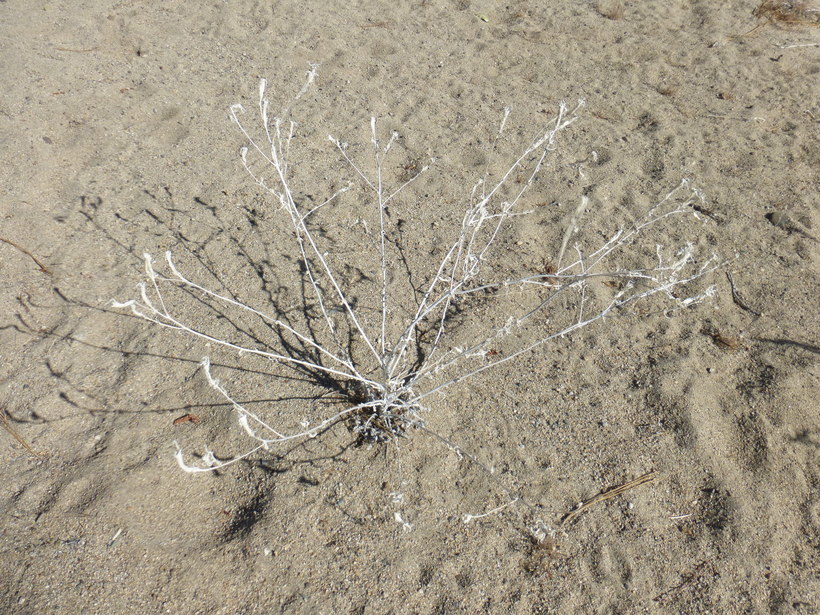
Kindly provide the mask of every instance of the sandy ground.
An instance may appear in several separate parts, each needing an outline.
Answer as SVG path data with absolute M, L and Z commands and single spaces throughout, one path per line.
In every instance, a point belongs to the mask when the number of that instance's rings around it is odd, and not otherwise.
M 818 539 L 818 345 L 818 29 L 811 26 L 770 24 L 752 15 L 758 0 L 669 2 L 399 1 L 222 1 L 3 0 L 0 4 L 2 187 L 0 241 L 0 405 L 7 429 L 0 430 L 0 611 L 11 614 L 130 613 L 811 613 L 820 610 Z M 493 135 L 504 105 L 512 106 L 509 138 L 498 146 L 498 161 L 515 153 L 564 99 L 588 101 L 581 118 L 562 137 L 559 156 L 526 197 L 541 217 L 516 230 L 508 254 L 544 262 L 560 245 L 561 223 L 586 194 L 588 224 L 602 232 L 657 200 L 688 176 L 705 192 L 704 223 L 683 227 L 672 243 L 690 236 L 728 261 L 711 279 L 719 294 L 695 309 L 604 322 L 451 389 L 434 402 L 429 425 L 496 469 L 497 482 L 422 432 L 409 433 L 400 446 L 359 446 L 344 424 L 315 439 L 256 455 L 217 474 L 185 475 L 173 461 L 174 440 L 192 452 L 238 453 L 246 445 L 225 402 L 207 383 L 197 363 L 207 353 L 233 395 L 268 417 L 334 411 L 315 399 L 315 385 L 113 310 L 108 301 L 133 297 L 142 274 L 141 254 L 172 249 L 191 277 L 227 287 L 255 307 L 286 301 L 293 247 L 278 226 L 277 210 L 245 173 L 238 154 L 244 140 L 227 118 L 231 103 L 253 106 L 260 76 L 267 78 L 277 106 L 292 100 L 311 61 L 321 63 L 316 84 L 296 105 L 295 170 L 306 199 L 328 196 L 347 172 L 325 136 L 332 133 L 366 152 L 371 113 L 402 135 L 388 171 L 393 181 L 433 156 L 439 159 L 427 176 L 392 205 L 408 224 L 403 236 L 412 272 L 430 270 L 430 255 L 450 230 L 446 221 L 486 166 Z M 341 267 L 361 254 L 356 202 L 348 198 L 320 231 Z M 560 522 L 579 503 L 650 472 L 655 478 Z M 529 501 L 465 525 L 461 518 L 504 503 L 499 483 Z M 500 317 L 504 304 L 465 315 L 463 327 Z M 191 300 L 177 308 L 190 320 L 208 317 L 203 305 Z M 390 492 L 406 492 L 400 512 L 413 529 L 398 524 Z M 540 521 L 552 536 L 538 544 L 529 528 Z M 201 420 L 174 423 L 188 413 Z

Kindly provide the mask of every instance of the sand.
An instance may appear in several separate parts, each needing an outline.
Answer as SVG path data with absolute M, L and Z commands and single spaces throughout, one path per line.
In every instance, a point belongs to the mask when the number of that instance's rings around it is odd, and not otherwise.
M 0 205 L 0 448 L 0 611 L 11 614 L 530 613 L 813 613 L 820 608 L 818 572 L 818 227 L 818 31 L 811 25 L 772 23 L 753 15 L 757 2 L 551 2 L 443 0 L 400 2 L 250 1 L 152 2 L 7 0 L 0 3 L 2 190 Z M 435 156 L 430 172 L 392 204 L 392 215 L 408 221 L 402 237 L 413 273 L 436 265 L 428 257 L 448 235 L 448 220 L 487 165 L 516 153 L 564 100 L 588 102 L 579 120 L 562 137 L 557 159 L 525 197 L 540 216 L 513 231 L 507 254 L 540 263 L 556 253 L 566 220 L 584 194 L 591 200 L 584 223 L 600 234 L 655 202 L 687 176 L 705 193 L 702 222 L 691 220 L 668 237 L 670 245 L 691 238 L 726 261 L 710 278 L 717 296 L 693 309 L 605 321 L 462 384 L 432 402 L 428 425 L 496 469 L 495 479 L 417 429 L 395 445 L 360 445 L 344 423 L 316 438 L 255 455 L 218 473 L 187 475 L 174 462 L 175 440 L 190 453 L 235 454 L 248 445 L 223 399 L 209 386 L 198 364 L 206 353 L 232 394 L 266 417 L 315 415 L 334 410 L 313 382 L 295 381 L 280 369 L 149 324 L 111 307 L 110 300 L 134 298 L 144 254 L 171 250 L 190 276 L 226 286 L 249 304 L 294 309 L 293 247 L 278 221 L 281 212 L 247 176 L 238 155 L 244 140 L 228 119 L 229 105 L 243 102 L 251 114 L 261 76 L 279 108 L 293 100 L 312 61 L 320 64 L 317 82 L 291 109 L 298 122 L 294 171 L 305 199 L 327 197 L 349 173 L 325 135 L 346 139 L 357 156 L 367 152 L 370 115 L 401 136 L 388 169 L 394 180 Z M 361 256 L 356 202 L 348 198 L 320 231 L 341 269 Z M 462 518 L 506 503 L 501 484 L 528 500 L 465 525 Z M 464 328 L 503 317 L 503 301 L 466 314 Z M 508 137 L 489 155 L 504 105 L 512 106 Z M 209 317 L 203 305 L 180 297 L 179 311 L 193 321 Z M 652 479 L 602 501 L 591 499 L 652 472 Z M 565 523 L 566 514 L 590 499 L 590 505 Z M 537 523 L 548 537 L 538 543 L 531 530 Z

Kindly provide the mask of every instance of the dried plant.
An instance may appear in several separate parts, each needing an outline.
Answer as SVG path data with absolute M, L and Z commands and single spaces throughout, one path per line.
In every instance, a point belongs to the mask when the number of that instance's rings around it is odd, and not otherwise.
M 457 383 L 489 373 L 504 364 L 540 350 L 545 345 L 614 316 L 635 313 L 634 306 L 661 298 L 662 309 L 686 308 L 713 294 L 714 288 L 693 284 L 720 265 L 716 257 L 699 258 L 692 243 L 665 247 L 651 238 L 664 234 L 664 224 L 680 215 L 697 219 L 701 194 L 685 180 L 640 216 L 605 236 L 585 237 L 583 219 L 589 202 L 583 197 L 548 262 L 539 270 L 529 270 L 497 248 L 519 217 L 532 214 L 521 207 L 547 160 L 556 152 L 560 135 L 577 120 L 583 102 L 572 108 L 562 103 L 553 119 L 500 174 L 480 177 L 468 192 L 461 219 L 427 271 L 399 277 L 395 265 L 401 261 L 394 218 L 388 215 L 388 206 L 398 207 L 399 195 L 429 170 L 427 165 L 403 170 L 402 181 L 391 188 L 385 163 L 400 136 L 395 132 L 382 139 L 376 118 L 370 121 L 373 172 L 343 142 L 330 136 L 330 142 L 358 182 L 342 185 L 316 205 L 308 206 L 294 195 L 319 191 L 320 185 L 296 186 L 289 152 L 297 134 L 295 122 L 270 114 L 265 81 L 260 82 L 258 103 L 262 138 L 255 138 L 245 122 L 242 105 L 232 106 L 230 115 L 248 143 L 241 153 L 244 166 L 259 187 L 268 193 L 289 231 L 306 294 L 301 311 L 275 303 L 261 308 L 244 304 L 228 292 L 217 292 L 181 273 L 169 251 L 161 274 L 150 255 L 144 255 L 147 281 L 139 285 L 139 298 L 113 304 L 161 327 L 176 330 L 243 355 L 252 355 L 292 367 L 347 401 L 342 409 L 310 417 L 258 413 L 239 403 L 213 373 L 208 358 L 201 363 L 208 383 L 228 402 L 253 445 L 239 454 L 220 461 L 210 450 L 193 464 L 178 446 L 176 459 L 186 472 L 210 472 L 287 442 L 314 437 L 335 424 L 345 423 L 361 442 L 392 443 L 421 429 L 491 472 L 478 460 L 428 426 L 439 396 Z M 344 273 L 346 264 L 323 243 L 323 228 L 338 222 L 333 208 L 356 193 L 356 205 L 368 210 L 361 222 L 373 244 L 361 248 L 367 272 L 357 278 Z M 232 336 L 183 310 L 168 295 L 172 290 L 185 292 L 201 301 L 224 323 L 230 313 L 241 313 L 265 324 L 269 340 L 237 332 Z M 499 511 L 520 498 L 509 492 L 509 501 L 485 514 Z M 297 99 L 316 77 L 314 67 Z M 510 111 L 506 108 L 498 134 L 503 133 Z M 484 515 L 465 515 L 467 521 Z
M 820 9 L 811 6 L 807 3 L 787 0 L 764 0 L 753 12 L 755 17 L 776 25 L 797 26 L 820 26 Z

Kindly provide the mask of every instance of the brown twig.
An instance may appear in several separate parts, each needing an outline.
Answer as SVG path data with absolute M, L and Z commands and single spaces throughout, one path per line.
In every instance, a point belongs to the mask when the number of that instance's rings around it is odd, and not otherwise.
M 11 425 L 8 414 L 4 409 L 0 409 L 0 424 L 31 454 L 37 457 L 46 457 L 48 453 L 36 451 L 26 441 Z
M 760 317 L 761 313 L 750 307 L 736 288 L 731 272 L 726 272 L 727 277 L 731 287 L 732 296 L 734 303 L 743 309 L 751 313 L 756 317 Z
M 618 486 L 609 489 L 583 502 L 577 507 L 565 515 L 560 522 L 561 525 L 567 525 L 576 519 L 583 512 L 595 504 L 601 502 L 611 499 L 625 492 L 638 486 L 655 480 L 657 476 L 657 471 L 652 471 L 633 480 Z
M 59 51 L 79 53 L 86 53 L 95 51 L 100 48 L 96 46 L 95 47 L 83 49 L 77 49 L 61 47 L 55 47 L 55 49 Z
M 359 26 L 363 29 L 375 28 L 379 28 L 388 29 L 394 27 L 394 22 L 390 20 L 383 20 L 385 21 L 370 22 Z
M 53 273 L 48 269 L 30 252 L 24 248 L 12 241 L 4 238 L 0 237 L 0 241 L 8 244 L 30 257 L 38 266 L 42 272 L 50 275 Z
M 178 425 L 189 422 L 196 424 L 200 423 L 200 418 L 194 414 L 188 413 L 173 420 L 173 425 Z

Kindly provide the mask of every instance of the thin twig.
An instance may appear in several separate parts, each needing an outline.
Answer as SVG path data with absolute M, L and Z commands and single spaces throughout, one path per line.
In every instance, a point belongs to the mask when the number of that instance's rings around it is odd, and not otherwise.
M 561 525 L 568 525 L 578 517 L 583 512 L 595 504 L 601 502 L 611 499 L 625 492 L 638 486 L 655 480 L 657 476 L 657 471 L 652 471 L 633 480 L 618 486 L 609 489 L 583 502 L 576 508 L 565 515 L 560 522 Z
M 23 437 L 11 426 L 7 412 L 3 409 L 0 409 L 0 424 L 31 454 L 37 457 L 46 457 L 49 453 L 38 451 L 31 447 Z
M 761 313 L 751 308 L 736 288 L 731 272 L 726 271 L 726 275 L 731 287 L 731 292 L 734 303 L 743 309 L 751 313 L 756 317 L 760 317 Z
M 82 49 L 77 49 L 61 47 L 55 47 L 55 50 L 60 51 L 66 52 L 81 53 L 87 53 L 95 51 L 100 48 L 96 45 L 95 47 Z
M 0 241 L 8 244 L 30 257 L 38 266 L 41 272 L 42 272 L 52 276 L 52 272 L 41 263 L 31 252 L 12 241 L 4 238 L 0 237 Z

